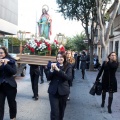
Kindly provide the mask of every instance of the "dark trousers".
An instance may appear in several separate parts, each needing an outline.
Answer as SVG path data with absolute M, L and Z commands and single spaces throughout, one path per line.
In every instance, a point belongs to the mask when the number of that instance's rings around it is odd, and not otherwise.
M 79 61 L 77 61 L 77 68 L 79 71 Z
M 17 89 L 11 86 L 7 83 L 2 83 L 0 86 L 0 120 L 3 120 L 4 116 L 4 112 L 5 100 L 7 96 L 7 99 L 9 107 L 10 119 L 16 118 L 17 110 L 17 104 L 15 98 L 16 98 L 17 90 Z
M 40 70 L 41 82 L 45 81 L 43 79 L 43 74 L 44 72 L 46 76 L 46 71 L 45 66 L 41 65 L 40 66 Z
M 30 74 L 31 80 L 32 89 L 34 97 L 37 97 L 38 95 L 38 85 L 39 75 L 33 74 L 31 76 Z
M 82 75 L 83 80 L 84 79 L 85 73 L 85 69 L 81 69 Z
M 63 120 L 65 108 L 66 108 L 66 103 L 68 96 L 69 95 L 61 95 L 63 96 L 59 95 L 55 95 L 49 94 L 49 97 L 51 109 L 50 117 L 51 119 L 49 120 Z

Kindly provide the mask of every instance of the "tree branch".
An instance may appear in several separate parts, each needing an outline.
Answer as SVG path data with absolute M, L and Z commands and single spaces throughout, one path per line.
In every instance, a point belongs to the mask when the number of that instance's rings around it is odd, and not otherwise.
M 101 37 L 103 46 L 105 47 L 104 34 L 105 34 L 104 30 L 104 26 L 102 21 L 101 10 L 101 6 L 100 6 L 102 1 L 100 0 L 96 0 L 96 3 L 98 7 L 98 13 L 99 21 L 101 29 Z
M 109 36 L 111 28 L 117 13 L 119 7 L 120 1 L 120 0 L 115 0 L 115 3 L 113 12 L 110 18 L 110 23 L 109 21 L 108 26 L 106 32 L 105 39 L 107 43 L 109 40 Z

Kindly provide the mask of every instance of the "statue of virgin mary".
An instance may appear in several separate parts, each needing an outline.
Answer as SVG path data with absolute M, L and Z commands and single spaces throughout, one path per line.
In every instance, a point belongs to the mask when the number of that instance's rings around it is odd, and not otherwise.
M 49 8 L 47 7 L 49 6 L 45 5 L 42 7 L 42 14 L 40 18 L 38 23 L 39 31 L 39 36 L 42 36 L 46 38 L 46 39 L 50 39 L 50 35 L 52 34 L 51 28 L 52 20 L 49 14 L 48 13 Z

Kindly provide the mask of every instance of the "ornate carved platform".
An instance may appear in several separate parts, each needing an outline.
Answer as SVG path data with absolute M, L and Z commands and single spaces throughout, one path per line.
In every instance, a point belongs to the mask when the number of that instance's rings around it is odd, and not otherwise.
M 41 65 L 47 65 L 48 61 L 55 62 L 56 62 L 56 57 L 54 56 L 45 56 L 31 55 L 21 54 L 23 55 L 19 54 L 17 54 L 17 58 L 21 58 L 18 60 L 17 59 L 17 63 L 24 63 L 28 64 Z

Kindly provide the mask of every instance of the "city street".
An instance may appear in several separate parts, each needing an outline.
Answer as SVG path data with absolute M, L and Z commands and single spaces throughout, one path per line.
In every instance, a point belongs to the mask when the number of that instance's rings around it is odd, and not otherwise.
M 97 72 L 97 71 L 94 72 L 86 71 L 86 76 L 85 80 L 82 80 L 81 78 L 81 74 L 80 70 L 76 70 L 76 74 L 75 79 L 71 88 L 70 101 L 68 101 L 66 110 L 64 120 L 119 120 L 120 118 L 120 106 L 119 102 L 120 98 L 120 80 L 118 83 L 118 92 L 114 94 L 114 97 L 112 109 L 113 113 L 111 114 L 110 115 L 107 111 L 107 99 L 106 102 L 105 108 L 101 108 L 100 106 L 101 102 L 101 96 L 93 96 L 89 94 L 89 91 L 95 79 Z M 31 81 L 30 83 L 29 72 L 29 67 L 27 67 L 27 74 L 24 78 L 18 77 L 16 79 L 18 85 L 17 104 L 18 109 L 17 116 L 17 120 L 50 120 L 50 108 L 47 90 L 48 89 L 48 85 L 49 83 L 45 80 L 46 81 L 42 84 L 39 84 L 39 99 L 38 101 L 34 101 L 32 98 Z M 5 119 L 3 120 L 9 120 L 9 112 L 7 103 L 6 102 L 5 113 Z M 117 73 L 117 77 L 119 78 L 120 77 L 120 73 Z

